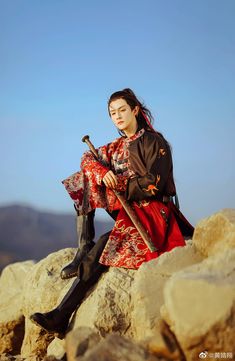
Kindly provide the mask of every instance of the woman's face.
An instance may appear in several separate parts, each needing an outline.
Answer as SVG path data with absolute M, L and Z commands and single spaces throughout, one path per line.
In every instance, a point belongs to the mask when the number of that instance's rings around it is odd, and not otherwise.
M 109 110 L 111 118 L 113 121 L 116 127 L 121 131 L 122 131 L 128 136 L 134 135 L 137 129 L 137 123 L 136 116 L 138 113 L 138 106 L 137 106 L 132 110 L 128 103 L 127 103 L 125 99 L 120 98 L 111 102 L 109 106 Z

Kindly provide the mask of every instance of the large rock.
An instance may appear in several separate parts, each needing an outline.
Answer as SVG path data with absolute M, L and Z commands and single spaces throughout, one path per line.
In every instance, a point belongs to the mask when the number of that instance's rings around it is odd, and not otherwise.
M 200 262 L 203 258 L 196 250 L 190 241 L 185 247 L 180 247 L 173 250 L 150 262 L 143 264 L 138 271 L 121 268 L 110 268 L 102 277 L 89 296 L 83 302 L 75 314 L 73 329 L 85 326 L 93 328 L 103 336 L 108 333 L 117 332 L 121 335 L 127 335 L 133 337 L 138 340 L 144 340 L 157 334 L 157 327 L 161 318 L 160 313 L 160 308 L 163 303 L 163 290 L 165 283 L 171 276 L 175 272 L 193 264 Z
M 67 359 L 70 361 L 122 361 L 163 361 L 163 360 L 154 355 L 150 353 L 142 346 L 137 344 L 132 340 L 126 338 L 122 336 L 115 334 L 111 334 L 94 346 L 86 351 L 83 356 L 78 355 L 77 357 Z M 169 359 L 164 358 L 164 361 L 166 361 Z
M 122 268 L 110 268 L 108 272 L 104 273 L 93 291 L 85 301 L 80 306 L 76 314 L 74 328 L 85 326 L 93 328 L 103 336 L 108 333 L 117 332 L 120 334 L 126 334 L 131 326 L 131 288 L 136 271 Z
M 94 328 L 82 327 L 77 328 L 69 332 L 66 336 L 66 355 L 68 361 L 104 359 L 109 361 L 118 359 L 123 360 L 135 360 L 141 358 L 148 360 L 158 360 L 158 358 L 162 361 L 170 360 L 179 361 L 185 361 L 182 353 L 174 336 L 170 331 L 166 323 L 162 322 L 161 327 L 161 333 L 146 341 L 145 342 L 137 343 L 132 339 L 123 338 L 118 336 L 117 333 L 108 335 L 103 340 Z M 128 358 L 126 354 L 131 353 Z M 115 347 L 112 346 L 114 342 Z
M 56 339 L 31 322 L 28 317 L 35 312 L 46 312 L 57 306 L 75 279 L 61 280 L 60 275 L 61 268 L 73 258 L 75 250 L 67 249 L 54 253 L 30 268 L 30 272 L 21 275 L 16 287 L 17 291 L 12 302 L 13 307 L 21 311 L 15 314 L 12 321 L 20 317 L 20 324 L 23 325 L 25 316 L 25 334 L 20 356 L 30 361 L 41 360 L 53 360 L 61 358 L 66 348 L 68 358 L 76 361 L 79 352 L 80 359 L 86 361 L 97 360 L 97 354 L 100 360 L 116 360 L 118 354 L 120 359 L 130 360 L 135 359 L 157 360 L 160 356 L 162 360 L 182 360 L 181 347 L 189 361 L 198 359 L 198 354 L 204 350 L 233 352 L 234 324 L 234 259 L 234 210 L 226 210 L 197 225 L 193 241 L 188 241 L 186 247 L 180 247 L 162 255 L 158 258 L 142 265 L 138 271 L 119 268 L 109 268 L 90 292 L 75 314 L 70 325 L 71 331 L 65 341 Z M 161 329 L 161 316 L 169 324 L 170 328 Z M 85 326 L 91 328 L 84 331 Z M 19 273 L 16 268 L 13 273 Z M 24 295 L 22 302 L 22 291 Z M 219 226 L 216 232 L 217 223 Z
M 205 256 L 209 256 L 221 252 L 225 249 L 231 249 L 235 248 L 235 209 L 225 209 L 217 213 L 216 213 L 209 217 L 204 219 L 198 223 L 195 229 L 193 237 L 193 241 L 197 249 Z
M 22 291 L 24 280 L 28 272 L 32 270 L 34 263 L 33 261 L 28 261 L 24 262 L 17 262 L 6 267 L 3 271 L 0 278 L 0 354 L 9 353 L 13 355 L 19 354 L 24 335 L 24 318 L 22 310 L 22 304 L 23 296 Z
M 100 342 L 101 338 L 101 336 L 93 329 L 95 328 L 83 327 L 79 327 L 69 332 L 66 336 L 66 352 L 67 360 L 69 361 L 73 361 L 78 357 L 84 356 L 87 351 L 95 346 Z
M 32 323 L 29 318 L 32 313 L 39 312 L 46 312 L 56 307 L 67 291 L 74 279 L 66 280 L 62 280 L 60 277 L 61 268 L 73 258 L 75 250 L 73 249 L 63 249 L 50 255 L 36 264 L 30 273 L 26 277 L 23 291 L 24 295 L 23 309 L 23 313 L 25 317 L 25 334 L 21 351 L 21 355 L 26 358 L 33 357 L 43 358 L 46 354 L 48 345 L 53 339 L 53 337 Z
M 169 252 L 162 255 L 159 258 L 143 264 L 142 265 L 136 274 L 132 289 L 132 322 L 131 324 L 133 337 L 138 340 L 143 340 L 157 336 L 159 323 L 161 319 L 160 309 L 164 302 L 163 291 L 166 281 L 176 272 L 190 265 L 201 262 L 203 258 L 195 249 L 190 240 L 185 247 L 178 247 Z
M 200 262 L 203 258 L 195 249 L 191 242 L 188 242 L 187 246 L 178 248 L 166 253 L 159 258 L 143 265 L 138 271 L 119 268 L 110 268 L 107 272 L 103 274 L 98 283 L 83 302 L 73 318 L 73 330 L 83 327 L 89 327 L 103 337 L 106 335 L 114 332 L 132 337 L 138 340 L 146 340 L 159 334 L 157 327 L 160 320 L 160 308 L 163 303 L 163 288 L 167 279 L 169 279 L 174 272 L 182 269 L 190 265 Z
M 206 259 L 202 262 L 196 265 L 190 267 L 173 275 L 166 284 L 164 291 L 165 306 L 162 309 L 162 315 L 168 323 L 176 336 L 186 356 L 188 361 L 197 360 L 199 353 L 205 350 L 210 354 L 217 352 L 235 352 L 235 270 L 234 266 L 235 262 L 235 250 L 227 250 L 222 253 Z

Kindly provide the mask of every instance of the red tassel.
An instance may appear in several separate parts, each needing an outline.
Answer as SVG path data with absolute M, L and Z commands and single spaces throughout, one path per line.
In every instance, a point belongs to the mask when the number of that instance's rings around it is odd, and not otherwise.
M 141 113 L 146 121 L 151 130 L 155 131 L 150 121 L 147 116 L 142 109 L 140 109 Z

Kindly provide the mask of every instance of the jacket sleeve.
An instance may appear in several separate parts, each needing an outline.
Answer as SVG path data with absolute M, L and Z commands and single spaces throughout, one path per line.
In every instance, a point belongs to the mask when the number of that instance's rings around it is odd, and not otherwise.
M 91 151 L 85 152 L 82 157 L 81 160 L 81 170 L 87 172 L 92 172 L 97 184 L 101 186 L 102 180 L 103 178 L 110 168 L 110 161 L 108 151 L 108 145 L 101 147 L 97 149 L 99 160 L 97 160 Z
M 161 197 L 164 195 L 164 191 L 169 176 L 172 169 L 172 160 L 170 147 L 164 139 L 158 135 L 144 138 L 141 145 L 141 149 L 137 149 L 137 157 L 135 154 L 135 161 L 142 162 L 142 166 L 143 170 L 142 174 L 137 174 L 133 177 L 128 180 L 126 191 L 126 196 L 127 200 L 134 201 L 139 201 L 143 200 L 156 199 Z M 130 161 L 131 163 L 131 156 Z

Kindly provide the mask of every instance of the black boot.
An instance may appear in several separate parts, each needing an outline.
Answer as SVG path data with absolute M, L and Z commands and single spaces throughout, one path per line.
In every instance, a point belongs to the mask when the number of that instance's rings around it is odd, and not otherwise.
M 55 334 L 59 337 L 63 337 L 65 333 L 68 326 L 70 317 L 77 307 L 83 298 L 87 290 L 87 288 L 85 284 L 77 278 L 73 283 L 71 287 L 65 296 L 62 300 L 58 307 L 49 312 L 45 313 L 38 313 L 40 312 L 35 313 L 30 316 L 30 320 L 34 323 L 42 328 L 47 332 Z
M 77 215 L 77 229 L 78 245 L 78 249 L 76 254 L 72 262 L 61 270 L 61 279 L 66 279 L 71 278 L 77 276 L 78 267 L 85 255 L 92 249 L 95 244 L 93 241 L 94 237 L 95 237 L 94 220 L 95 211 L 91 211 L 86 215 Z
M 70 318 L 72 314 L 82 302 L 88 290 L 96 283 L 103 272 L 109 268 L 99 263 L 99 259 L 108 240 L 110 232 L 108 232 L 100 237 L 94 248 L 83 259 L 79 267 L 79 272 L 81 277 L 81 281 L 78 276 L 73 283 L 69 290 L 60 303 L 58 307 L 51 311 L 46 313 L 35 313 L 30 316 L 31 321 L 48 332 L 55 334 L 59 337 L 64 336 L 69 323 Z

